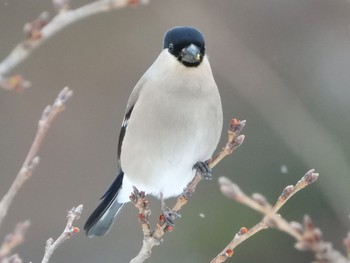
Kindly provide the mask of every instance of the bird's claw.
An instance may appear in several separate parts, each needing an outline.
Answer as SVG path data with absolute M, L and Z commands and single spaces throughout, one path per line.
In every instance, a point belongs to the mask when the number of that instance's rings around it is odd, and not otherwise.
M 164 220 L 168 226 L 174 227 L 174 223 L 175 219 L 182 217 L 180 216 L 182 215 L 178 212 L 170 209 L 171 208 L 166 207 L 162 207 L 162 213 Z
M 210 167 L 208 162 L 198 162 L 194 165 L 194 169 L 196 169 L 201 175 L 203 179 L 208 180 L 212 180 L 212 171 Z
M 163 196 L 163 195 L 162 191 L 160 194 L 161 206 L 161 211 L 162 213 L 160 217 L 160 221 L 165 222 L 168 226 L 173 227 L 174 227 L 174 220 L 181 217 L 180 213 L 177 213 L 179 212 L 173 210 L 166 206 Z

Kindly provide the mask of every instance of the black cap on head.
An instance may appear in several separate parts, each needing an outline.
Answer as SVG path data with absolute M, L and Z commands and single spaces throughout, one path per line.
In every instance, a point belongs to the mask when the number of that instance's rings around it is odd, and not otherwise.
M 164 49 L 168 49 L 171 54 L 178 58 L 178 60 L 186 66 L 192 67 L 197 66 L 200 64 L 205 53 L 205 42 L 202 33 L 195 28 L 191 27 L 176 27 L 171 29 L 165 34 L 163 46 Z M 198 54 L 193 61 L 188 61 L 188 59 L 183 59 L 186 54 L 186 48 L 191 47 L 189 46 L 194 45 L 198 50 Z M 193 47 L 191 50 L 193 51 Z

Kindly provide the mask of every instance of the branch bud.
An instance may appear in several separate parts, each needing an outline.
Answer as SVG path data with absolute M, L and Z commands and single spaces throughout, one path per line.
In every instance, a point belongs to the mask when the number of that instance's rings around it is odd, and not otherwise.
M 252 195 L 252 199 L 254 199 L 258 204 L 262 206 L 266 206 L 269 205 L 269 204 L 265 197 L 261 194 L 257 193 L 253 193 Z
M 295 221 L 291 221 L 290 224 L 290 226 L 300 234 L 303 234 L 304 230 L 302 224 L 299 224 L 301 223 Z
M 232 257 L 234 254 L 234 250 L 232 249 L 227 249 L 225 252 L 225 256 L 228 257 Z
M 235 201 L 240 201 L 241 197 L 245 195 L 241 190 L 238 185 L 235 184 L 227 178 L 225 177 L 220 177 L 218 181 L 219 183 L 221 192 L 227 197 L 233 199 L 237 200 Z
M 290 185 L 286 187 L 285 188 L 281 194 L 280 197 L 281 198 L 284 200 L 288 199 L 290 195 L 294 192 L 294 186 L 292 185 Z
M 237 135 L 239 135 L 242 130 L 244 127 L 246 123 L 246 120 L 242 120 L 241 122 L 240 120 L 233 118 L 235 119 L 232 119 L 230 124 L 229 131 L 233 132 Z
M 309 231 L 314 229 L 314 225 L 310 217 L 311 216 L 305 215 L 303 219 L 303 223 L 305 230 Z
M 303 180 L 308 184 L 310 184 L 316 181 L 319 175 L 317 172 L 316 174 L 314 169 L 312 169 L 306 173 L 303 177 L 302 180 Z

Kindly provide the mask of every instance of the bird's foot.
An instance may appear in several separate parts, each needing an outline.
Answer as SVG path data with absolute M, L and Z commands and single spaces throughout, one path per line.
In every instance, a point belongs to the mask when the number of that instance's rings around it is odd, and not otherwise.
M 212 180 L 212 171 L 210 167 L 209 166 L 209 162 L 207 161 L 203 162 L 197 162 L 194 166 L 193 168 L 197 170 L 202 176 L 203 179 L 208 180 Z
M 164 220 L 168 226 L 174 227 L 175 223 L 174 225 L 175 218 L 176 219 L 181 217 L 181 214 L 178 212 L 171 209 L 166 206 L 162 206 L 161 212 L 162 212 L 160 221 L 162 221 Z
M 180 218 L 181 216 L 179 212 L 173 210 L 166 206 L 163 196 L 162 192 L 160 195 L 161 205 L 161 212 L 160 221 L 164 221 L 168 226 L 174 227 L 174 223 L 175 219 Z

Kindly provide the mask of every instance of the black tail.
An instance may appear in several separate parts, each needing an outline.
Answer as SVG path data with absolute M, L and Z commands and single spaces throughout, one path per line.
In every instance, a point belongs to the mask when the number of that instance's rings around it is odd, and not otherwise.
M 85 224 L 84 229 L 88 237 L 99 236 L 105 235 L 111 227 L 117 216 L 124 204 L 123 203 L 119 203 L 115 200 L 121 188 L 124 174 L 122 170 L 120 170 L 119 174 L 106 193 L 102 197 L 103 200 L 90 216 Z

